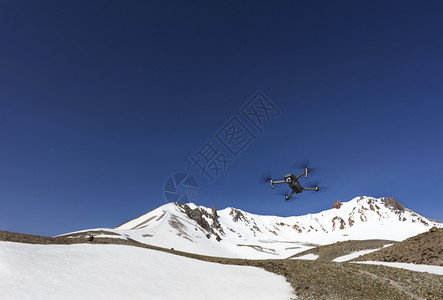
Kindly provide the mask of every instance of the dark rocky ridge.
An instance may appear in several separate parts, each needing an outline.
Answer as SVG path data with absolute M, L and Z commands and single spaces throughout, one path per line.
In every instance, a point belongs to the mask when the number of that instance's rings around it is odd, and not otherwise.
M 211 234 L 215 236 L 217 241 L 221 241 L 222 239 L 219 234 L 224 235 L 223 229 L 221 227 L 218 221 L 218 218 L 216 208 L 214 207 L 211 208 L 212 213 L 209 213 L 205 210 L 198 207 L 192 210 L 188 205 L 184 204 L 176 203 L 177 207 L 183 212 L 190 218 L 192 219 L 205 230 L 208 232 L 206 237 L 210 238 Z M 205 216 L 213 222 L 210 224 L 208 222 L 203 216 Z M 217 230 L 218 232 L 214 231 Z

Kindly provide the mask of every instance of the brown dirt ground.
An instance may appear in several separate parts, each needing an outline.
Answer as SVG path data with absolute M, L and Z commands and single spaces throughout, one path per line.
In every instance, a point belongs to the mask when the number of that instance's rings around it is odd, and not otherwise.
M 68 244 L 83 243 L 106 244 L 118 244 L 146 248 L 206 261 L 225 264 L 253 266 L 261 268 L 279 275 L 283 275 L 291 285 L 298 299 L 396 299 L 400 300 L 411 299 L 443 299 L 443 276 L 382 266 L 318 261 L 302 261 L 290 259 L 260 260 L 232 259 L 199 255 L 143 244 L 130 239 L 126 240 L 105 238 L 95 238 L 93 242 L 86 238 L 77 238 L 57 237 L 53 238 L 0 231 L 0 240 L 14 242 L 40 244 Z

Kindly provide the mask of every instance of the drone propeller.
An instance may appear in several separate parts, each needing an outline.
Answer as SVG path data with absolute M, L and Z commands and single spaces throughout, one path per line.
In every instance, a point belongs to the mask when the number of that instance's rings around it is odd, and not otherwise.
M 328 186 L 319 186 L 319 191 L 323 192 L 327 191 L 332 187 Z
M 262 183 L 268 183 L 272 180 L 272 176 L 270 172 L 268 171 L 263 173 L 262 173 L 259 178 L 259 182 Z
M 305 176 L 306 178 L 308 172 L 312 172 L 312 171 L 316 172 L 320 169 L 318 168 L 314 167 L 311 167 L 311 160 L 307 159 L 301 159 L 294 164 L 294 168 L 298 170 L 301 169 L 307 169 Z
M 297 161 L 296 161 L 293 166 L 294 168 L 299 169 L 304 169 L 305 167 L 309 167 L 311 164 L 311 160 L 309 159 L 301 159 Z
M 275 193 L 275 194 L 279 196 L 285 196 L 289 194 L 290 193 L 283 190 L 280 190 Z
M 316 182 L 310 184 L 312 184 L 312 187 L 316 187 L 318 188 L 317 192 L 324 192 L 330 189 L 330 186 L 325 186 L 320 184 L 322 183 L 318 182 L 314 183 Z

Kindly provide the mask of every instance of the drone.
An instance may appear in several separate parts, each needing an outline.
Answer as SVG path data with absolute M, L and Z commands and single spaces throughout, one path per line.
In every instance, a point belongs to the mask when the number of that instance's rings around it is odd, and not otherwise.
M 292 191 L 289 195 L 285 195 L 285 200 L 289 200 L 291 196 L 295 193 L 295 194 L 299 194 L 305 190 L 314 191 L 319 191 L 319 187 L 317 186 L 311 188 L 305 187 L 302 186 L 298 181 L 298 179 L 304 175 L 306 179 L 308 176 L 309 168 L 305 167 L 303 172 L 296 176 L 292 174 L 288 174 L 284 176 L 284 180 L 276 180 L 270 179 L 269 181 L 272 188 L 273 190 L 274 188 L 274 184 L 276 184 L 287 183 L 292 190 Z

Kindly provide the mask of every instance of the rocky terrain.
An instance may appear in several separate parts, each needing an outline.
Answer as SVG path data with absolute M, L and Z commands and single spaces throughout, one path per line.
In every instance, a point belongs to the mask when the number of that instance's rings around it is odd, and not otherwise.
M 236 259 L 205 256 L 152 246 L 129 239 L 117 239 L 98 237 L 93 239 L 93 235 L 75 238 L 54 237 L 56 238 L 20 234 L 0 231 L 0 241 L 45 244 L 72 244 L 79 243 L 102 244 L 120 244 L 157 250 L 201 260 L 224 264 L 243 265 L 259 267 L 276 274 L 283 275 L 292 286 L 295 294 L 299 299 L 410 299 L 443 299 L 443 276 L 381 266 L 317 261 L 303 261 L 288 259 L 260 260 Z
M 441 228 L 433 227 L 428 231 L 418 235 L 397 243 L 392 246 L 382 249 L 378 251 L 361 256 L 352 261 L 376 261 L 399 262 L 434 265 L 443 266 L 443 229 Z

